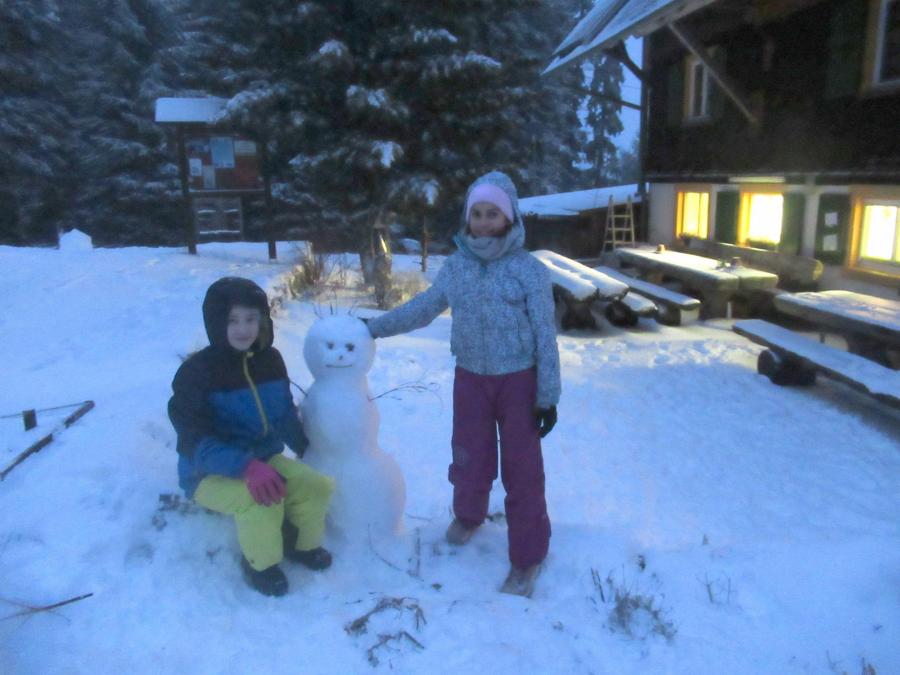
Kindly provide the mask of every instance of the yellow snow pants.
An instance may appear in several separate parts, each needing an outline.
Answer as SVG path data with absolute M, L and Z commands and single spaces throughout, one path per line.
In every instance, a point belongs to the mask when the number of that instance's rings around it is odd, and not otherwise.
M 245 557 L 254 569 L 262 570 L 279 563 L 283 557 L 282 523 L 285 517 L 298 529 L 297 550 L 309 550 L 320 546 L 323 536 L 328 505 L 335 486 L 334 480 L 317 472 L 308 466 L 280 454 L 274 456 L 267 461 L 286 481 L 286 497 L 279 503 L 266 506 L 256 503 L 243 481 L 219 475 L 210 475 L 201 480 L 194 495 L 194 500 L 205 508 L 234 516 L 239 544 Z

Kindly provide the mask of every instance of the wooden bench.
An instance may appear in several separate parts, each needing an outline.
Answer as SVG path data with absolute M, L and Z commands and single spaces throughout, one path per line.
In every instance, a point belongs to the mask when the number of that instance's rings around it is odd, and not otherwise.
M 658 310 L 656 316 L 657 321 L 665 325 L 678 326 L 696 320 L 699 316 L 701 301 L 696 298 L 676 292 L 661 286 L 629 276 L 620 271 L 609 267 L 600 266 L 593 268 L 612 278 L 620 281 L 628 285 L 630 290 L 629 297 L 632 293 L 649 299 L 657 305 Z
M 818 327 L 820 332 L 835 331 L 846 339 L 849 351 L 895 369 L 900 368 L 900 302 L 893 300 L 842 290 L 818 292 L 787 293 L 774 297 L 774 307 L 781 313 L 802 319 Z
M 860 356 L 820 343 L 779 326 L 762 320 L 753 319 L 735 322 L 733 331 L 768 348 L 758 356 L 757 370 L 778 385 L 809 385 L 814 383 L 817 372 L 839 381 L 890 406 L 900 409 L 900 373 Z
M 599 301 L 604 304 L 604 316 L 613 324 L 619 326 L 634 326 L 640 317 L 656 316 L 657 306 L 646 298 L 630 294 L 628 285 L 566 257 L 551 251 L 539 250 L 531 253 L 548 268 L 553 284 L 554 300 L 562 312 L 560 323 L 564 331 L 573 328 L 598 328 L 591 308 Z

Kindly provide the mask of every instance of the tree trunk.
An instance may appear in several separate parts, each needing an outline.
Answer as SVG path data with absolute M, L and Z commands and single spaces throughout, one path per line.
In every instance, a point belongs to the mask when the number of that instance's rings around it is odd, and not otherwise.
M 391 276 L 392 258 L 387 230 L 382 224 L 377 223 L 373 233 L 374 253 L 374 287 L 376 304 L 379 309 L 389 309 L 391 302 L 392 280 Z
M 430 237 L 430 232 L 428 228 L 428 219 L 427 216 L 423 218 L 423 227 L 421 247 L 421 269 L 423 273 L 427 272 L 428 254 L 428 245 Z

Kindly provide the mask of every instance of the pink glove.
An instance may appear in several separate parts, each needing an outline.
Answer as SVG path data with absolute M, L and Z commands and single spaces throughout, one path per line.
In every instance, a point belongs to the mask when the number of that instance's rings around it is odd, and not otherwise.
M 252 459 L 244 470 L 243 477 L 249 491 L 256 503 L 268 506 L 279 502 L 285 497 L 285 481 L 277 471 L 269 465 L 257 459 Z

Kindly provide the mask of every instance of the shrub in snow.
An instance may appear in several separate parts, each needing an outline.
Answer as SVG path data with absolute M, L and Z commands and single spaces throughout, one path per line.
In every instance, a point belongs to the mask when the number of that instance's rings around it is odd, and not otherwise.
M 394 273 L 391 279 L 391 291 L 389 295 L 389 306 L 394 306 L 404 302 L 428 288 L 429 284 L 418 271 Z
M 643 640 L 655 634 L 663 637 L 667 640 L 673 639 L 677 631 L 673 623 L 665 618 L 662 607 L 655 606 L 655 599 L 653 595 L 646 595 L 626 587 L 624 583 L 619 587 L 609 574 L 604 581 L 592 568 L 592 578 L 603 602 L 607 603 L 607 593 L 610 594 L 613 605 L 609 613 L 607 625 L 611 631 L 622 633 L 628 637 Z M 646 562 L 642 555 L 638 559 L 641 572 L 645 569 Z M 608 589 L 604 593 L 604 587 Z
M 671 640 L 677 632 L 672 622 L 666 620 L 662 613 L 662 608 L 654 606 L 654 597 L 637 594 L 633 594 L 627 590 L 616 589 L 614 599 L 614 605 L 609 616 L 609 626 L 612 630 L 621 632 L 630 637 L 645 639 L 654 634 L 662 636 L 667 640 Z

